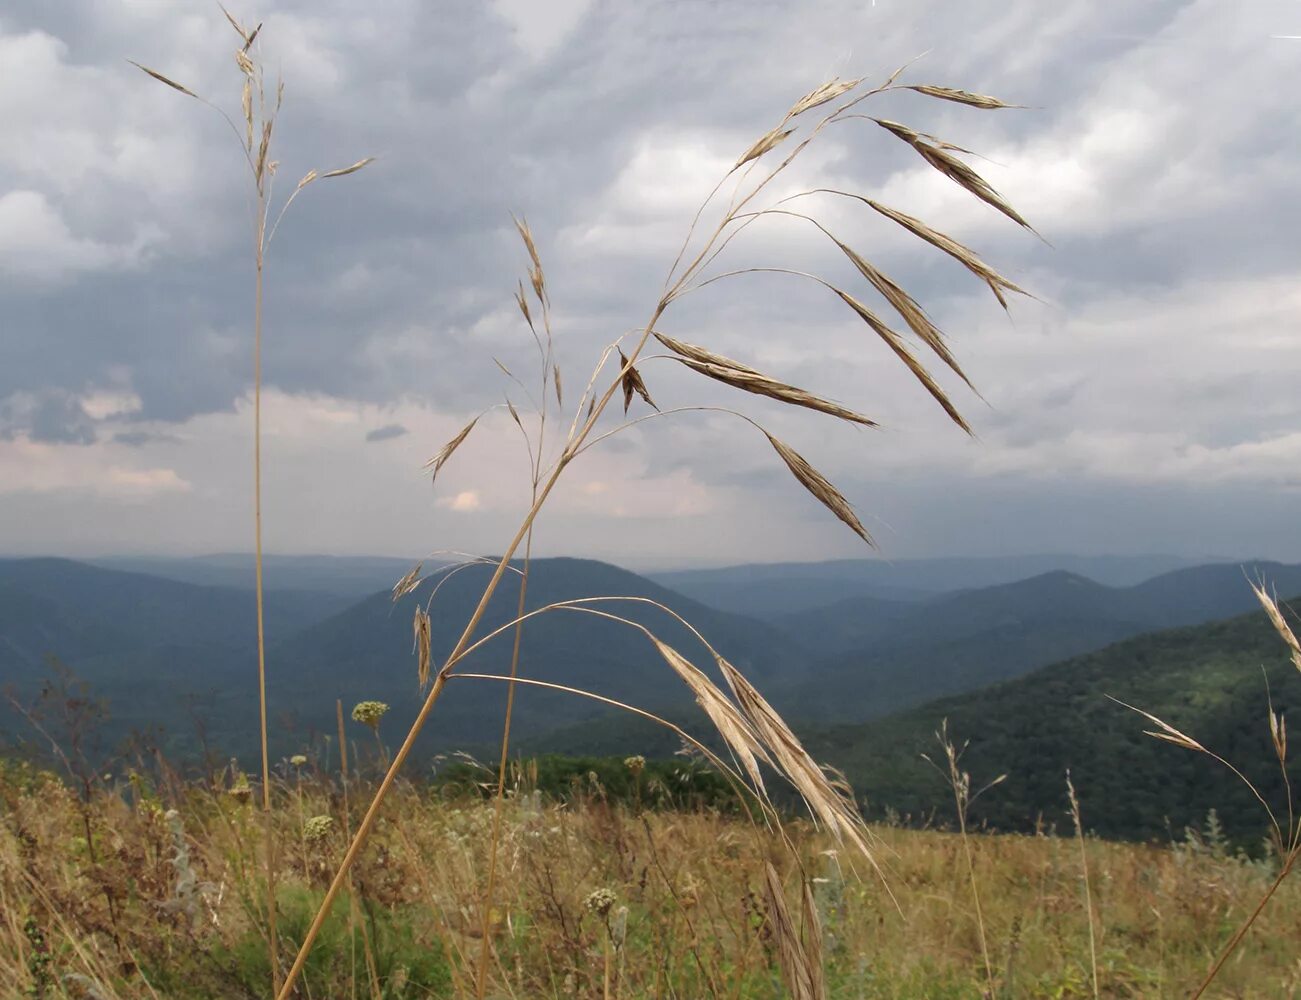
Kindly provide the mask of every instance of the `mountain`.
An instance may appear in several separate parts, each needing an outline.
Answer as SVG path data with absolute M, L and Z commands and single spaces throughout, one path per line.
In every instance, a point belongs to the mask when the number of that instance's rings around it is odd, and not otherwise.
M 172 734 L 165 746 L 179 755 L 196 749 L 195 724 L 217 753 L 251 755 L 257 746 L 257 697 L 253 593 L 246 589 L 201 586 L 58 559 L 0 560 L 0 677 L 18 682 L 28 696 L 48 674 L 42 659 L 54 653 L 87 682 L 91 693 L 110 702 L 112 736 L 161 724 Z M 268 694 L 273 750 L 280 755 L 299 751 L 313 733 L 334 732 L 336 698 L 349 708 L 359 699 L 383 700 L 392 706 L 381 733 L 396 741 L 421 702 L 412 647 L 413 610 L 433 595 L 432 650 L 436 664 L 447 656 L 481 594 L 492 568 L 480 564 L 451 574 L 439 569 L 416 591 L 394 604 L 390 587 L 352 604 L 319 592 L 267 591 Z M 688 630 L 648 600 L 671 607 L 700 629 L 734 664 L 764 681 L 802 676 L 808 657 L 783 633 L 762 623 L 705 607 L 618 567 L 587 560 L 539 559 L 531 567 L 527 608 L 580 598 L 621 595 L 641 600 L 587 604 L 593 614 L 559 609 L 530 619 L 524 630 L 521 675 L 592 690 L 654 709 L 689 706 L 693 698 L 644 634 L 603 617 L 615 613 L 641 623 L 707 671 L 713 662 Z M 451 684 L 421 746 L 428 750 L 491 743 L 500 725 L 507 687 L 498 682 L 464 680 Z M 522 735 L 578 721 L 608 710 L 608 705 L 570 695 L 522 688 L 517 698 L 516 728 Z M 479 636 L 510 621 L 517 611 L 519 575 L 509 573 L 480 625 Z M 507 673 L 513 636 L 510 631 L 487 644 L 463 664 L 468 671 Z M 0 732 L 26 733 L 13 717 L 0 719 Z
M 105 735 L 114 742 L 132 731 L 165 724 L 173 732 L 190 730 L 190 696 L 201 694 L 205 709 L 219 708 L 238 691 L 254 691 L 256 608 L 252 590 L 187 584 L 137 573 L 110 570 L 67 559 L 0 559 L 0 680 L 22 701 L 29 701 L 41 684 L 51 677 L 46 658 L 54 657 L 87 682 L 89 694 L 112 701 L 112 720 Z M 264 615 L 270 643 L 303 630 L 338 610 L 344 600 L 321 592 L 267 590 Z M 30 728 L 0 703 L 0 737 L 31 738 Z
M 415 559 L 313 555 L 282 555 L 266 554 L 263 560 L 265 588 L 323 592 L 356 600 L 380 590 L 390 588 L 416 564 Z M 157 557 L 109 557 L 89 561 L 103 568 L 130 571 L 195 584 L 242 588 L 253 587 L 255 574 L 254 556 L 249 552 L 177 558 Z M 447 561 L 425 561 L 426 570 Z
M 1065 772 L 1069 768 L 1081 800 L 1086 827 L 1108 837 L 1162 838 L 1187 826 L 1200 827 L 1212 807 L 1233 836 L 1255 840 L 1265 831 L 1264 813 L 1249 791 L 1211 758 L 1143 735 L 1155 725 L 1108 699 L 1108 695 L 1150 711 L 1241 768 L 1275 807 L 1286 813 L 1286 794 L 1268 736 L 1266 677 L 1276 712 L 1301 710 L 1301 678 L 1286 658 L 1286 650 L 1262 612 L 1258 611 L 1234 619 L 1144 635 L 1046 667 L 1013 681 L 937 701 L 863 725 L 805 728 L 806 744 L 817 757 L 843 769 L 875 816 L 890 808 L 913 818 L 952 819 L 952 799 L 944 780 L 919 755 L 942 759 L 934 734 L 944 719 L 956 744 L 971 740 L 961 762 L 976 789 L 1004 772 L 1008 779 L 979 797 L 972 810 L 973 821 L 1009 830 L 1031 830 L 1040 816 L 1046 824 L 1066 825 Z M 1292 762 L 1292 781 L 1301 778 L 1301 769 Z
M 256 622 L 255 600 L 252 590 L 187 584 L 138 573 L 109 570 L 64 558 L 0 559 L 0 664 L 9 678 L 39 666 L 48 653 L 72 662 L 84 657 L 163 645 L 208 646 L 238 649 L 252 646 Z M 265 595 L 266 628 L 270 641 L 295 633 L 339 609 L 341 600 L 317 593 L 287 590 L 268 590 Z
M 1130 587 L 1108 587 L 1073 573 L 1058 571 L 1004 585 L 965 591 L 907 604 L 856 597 L 825 608 L 773 619 L 793 636 L 802 638 L 820 659 L 812 671 L 816 681 L 782 686 L 779 692 L 788 711 L 797 717 L 834 721 L 863 721 L 939 696 L 973 690 L 1142 633 L 1218 619 L 1250 610 L 1255 602 L 1245 578 L 1262 576 L 1283 592 L 1301 592 L 1301 566 L 1262 562 L 1247 566 L 1214 564 L 1177 570 Z
M 393 707 L 382 728 L 394 738 L 410 723 L 420 703 L 413 646 L 412 619 L 417 606 L 427 603 L 442 574 L 396 604 L 387 593 L 377 594 L 273 649 L 269 657 L 279 665 L 272 683 L 276 703 L 292 705 L 299 733 L 333 726 L 335 697 L 349 705 L 361 699 L 382 700 Z M 689 621 L 728 659 L 761 683 L 803 676 L 808 657 L 780 631 L 753 620 L 708 608 L 616 566 L 589 560 L 555 558 L 532 561 L 525 604 L 530 610 L 577 598 L 619 595 L 640 598 L 639 602 L 603 602 L 586 606 L 604 614 L 619 614 L 643 625 L 706 672 L 714 672 L 712 660 L 686 628 L 645 600 L 664 603 Z M 689 692 L 643 633 L 592 613 L 556 610 L 530 618 L 523 631 L 520 676 L 593 691 L 645 708 L 667 710 L 692 704 Z M 491 743 L 500 726 L 507 688 L 499 682 L 468 680 L 451 682 L 429 725 L 425 746 L 440 749 Z M 492 567 L 475 565 L 447 577 L 431 603 L 431 644 L 435 665 L 447 657 L 483 591 Z M 520 687 L 516 696 L 514 729 L 523 737 L 609 712 L 608 705 L 571 695 Z M 514 632 L 509 630 L 463 661 L 462 672 L 508 673 Z M 518 575 L 505 577 L 476 634 L 482 636 L 514 619 L 519 599 Z
M 858 559 L 810 563 L 762 563 L 711 569 L 686 570 L 652 574 L 654 580 L 700 602 L 729 611 L 757 616 L 805 611 L 853 597 L 866 597 L 905 602 L 960 590 L 997 586 L 1055 571 L 1071 572 L 1111 586 L 1124 587 L 1200 561 L 1181 557 L 1160 555 L 1112 556 L 1032 555 L 1028 556 L 949 558 L 905 560 Z

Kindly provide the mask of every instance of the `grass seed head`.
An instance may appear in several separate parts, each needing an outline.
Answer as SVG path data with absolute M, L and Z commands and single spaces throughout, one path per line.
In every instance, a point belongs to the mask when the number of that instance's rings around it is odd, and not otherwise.
M 794 129 L 784 130 L 779 125 L 764 135 L 743 153 L 734 166 L 734 170 L 759 157 L 781 143 L 793 133 Z
M 801 389 L 788 385 L 743 364 L 693 345 L 656 333 L 656 338 L 677 355 L 680 362 L 700 374 L 738 389 L 781 401 L 785 403 L 822 412 L 853 423 L 873 427 L 878 425 L 870 418 Z
M 627 414 L 634 394 L 638 395 L 655 410 L 659 409 L 652 399 L 642 378 L 635 366 L 630 365 L 628 358 L 619 350 L 619 357 L 621 365 L 624 370 L 621 381 L 624 398 L 624 413 Z
M 800 484 L 839 519 L 871 546 L 875 544 L 848 501 L 833 484 L 807 462 L 799 453 L 765 430 L 766 437 Z

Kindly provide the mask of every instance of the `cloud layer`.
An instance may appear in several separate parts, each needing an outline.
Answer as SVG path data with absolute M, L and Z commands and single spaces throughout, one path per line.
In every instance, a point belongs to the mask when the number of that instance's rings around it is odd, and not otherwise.
M 1301 480 L 1301 259 L 1295 177 L 1301 162 L 1301 43 L 1272 37 L 1301 30 L 1295 4 L 1160 0 L 1142 5 L 908 2 L 787 4 L 731 0 L 703 6 L 566 3 L 446 3 L 283 0 L 260 9 L 262 58 L 285 78 L 279 196 L 303 173 L 378 156 L 362 174 L 308 188 L 287 217 L 270 255 L 264 368 L 269 547 L 283 551 L 382 552 L 501 548 L 528 497 L 528 453 L 507 411 L 493 409 L 430 490 L 420 465 L 471 416 L 508 398 L 525 414 L 538 395 L 535 346 L 510 296 L 526 261 L 509 213 L 526 213 L 546 264 L 568 419 L 603 347 L 645 321 L 696 207 L 730 165 L 802 93 L 835 74 L 879 77 L 924 50 L 909 79 L 998 94 L 1031 109 L 987 114 L 909 94 L 886 95 L 875 110 L 984 153 L 973 162 L 1052 245 L 1037 241 L 930 169 L 903 144 L 867 122 L 826 135 L 778 195 L 813 186 L 859 190 L 967 241 L 1035 296 L 1005 314 L 969 275 L 859 204 L 824 196 L 808 207 L 913 292 L 947 333 L 984 400 L 948 382 L 979 438 L 967 441 L 833 296 L 787 275 L 751 275 L 717 283 L 676 303 L 661 328 L 866 412 L 883 430 L 832 427 L 651 360 L 643 372 L 659 405 L 735 405 L 796 446 L 856 503 L 890 555 L 1059 549 L 1301 557 L 1293 528 Z M 218 115 L 139 74 L 126 60 L 152 65 L 238 115 L 235 37 L 215 6 L 17 2 L 0 15 L 0 110 L 12 136 L 0 158 L 0 551 L 194 551 L 247 548 L 251 383 L 249 203 L 238 145 Z M 658 564 L 856 554 L 856 541 L 801 492 L 754 429 L 721 413 L 694 413 L 638 424 L 582 456 L 543 522 L 542 549 Z M 727 267 L 790 266 L 862 288 L 843 258 L 798 220 L 764 218 L 728 248 Z

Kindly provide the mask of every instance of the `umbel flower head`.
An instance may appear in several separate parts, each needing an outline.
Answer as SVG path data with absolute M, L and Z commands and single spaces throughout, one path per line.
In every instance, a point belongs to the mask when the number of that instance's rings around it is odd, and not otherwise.
M 237 772 L 231 786 L 228 790 L 228 794 L 240 803 L 246 802 L 250 799 L 252 791 L 248 777 L 242 770 Z
M 382 717 L 389 709 L 389 705 L 383 702 L 372 700 L 365 700 L 356 704 L 352 710 L 352 719 L 376 730 Z
M 318 846 L 328 839 L 334 826 L 334 819 L 328 815 L 317 815 L 306 820 L 303 829 L 304 839 L 313 846 Z
M 586 897 L 584 904 L 587 909 L 603 917 L 607 914 L 616 901 L 617 897 L 611 889 L 603 887 L 594 890 Z
M 635 776 L 640 774 L 644 770 L 646 763 L 645 757 L 641 755 L 634 755 L 625 758 L 623 762 L 625 767 Z
M 307 757 L 302 754 L 296 754 L 290 757 L 290 764 L 299 769 L 307 763 Z

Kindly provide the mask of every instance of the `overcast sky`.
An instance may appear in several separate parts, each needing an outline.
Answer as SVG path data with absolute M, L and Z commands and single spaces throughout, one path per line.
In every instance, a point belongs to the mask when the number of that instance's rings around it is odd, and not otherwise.
M 879 79 L 923 51 L 903 80 L 990 93 L 1029 109 L 986 113 L 908 93 L 884 95 L 871 110 L 984 154 L 971 161 L 1045 238 L 1040 241 L 938 174 L 898 140 L 865 120 L 824 132 L 776 192 L 830 186 L 860 191 L 965 241 L 1036 297 L 1001 309 L 978 280 L 862 205 L 821 197 L 804 206 L 913 293 L 943 328 L 981 396 L 934 367 L 978 434 L 966 439 L 845 306 L 812 283 L 776 273 L 725 280 L 675 302 L 659 327 L 866 413 L 881 429 L 857 428 L 721 387 L 666 361 L 648 361 L 642 373 L 658 405 L 732 404 L 786 440 L 841 488 L 890 557 L 1057 551 L 1301 558 L 1301 40 L 1301 4 L 1293 2 L 1081 2 L 886 0 L 866 3 L 399 0 L 234 3 L 237 18 L 264 22 L 257 53 L 286 89 L 277 137 L 278 199 L 306 172 L 377 156 L 363 172 L 308 187 L 287 216 L 268 257 L 264 373 L 266 544 L 271 551 L 416 555 L 437 549 L 500 551 L 528 501 L 528 454 L 506 411 L 491 410 L 431 487 L 420 466 L 473 415 L 509 397 L 527 418 L 529 397 L 502 374 L 494 357 L 533 387 L 537 351 L 511 296 L 527 262 L 510 213 L 528 217 L 546 269 L 565 393 L 564 426 L 604 346 L 646 321 L 695 209 L 737 157 L 805 92 L 834 76 Z M 0 20 L 0 553 L 200 553 L 251 549 L 251 240 L 249 186 L 239 143 L 217 114 L 142 75 L 127 59 L 153 66 L 239 117 L 238 40 L 214 3 L 143 0 L 9 0 Z M 654 566 L 860 555 L 864 546 L 800 489 L 757 430 L 723 413 L 689 413 L 646 422 L 596 447 L 570 467 L 540 523 L 537 550 Z M 872 292 L 828 242 L 794 220 L 764 218 L 731 243 L 720 267 L 780 266 L 816 272 L 870 301 Z

